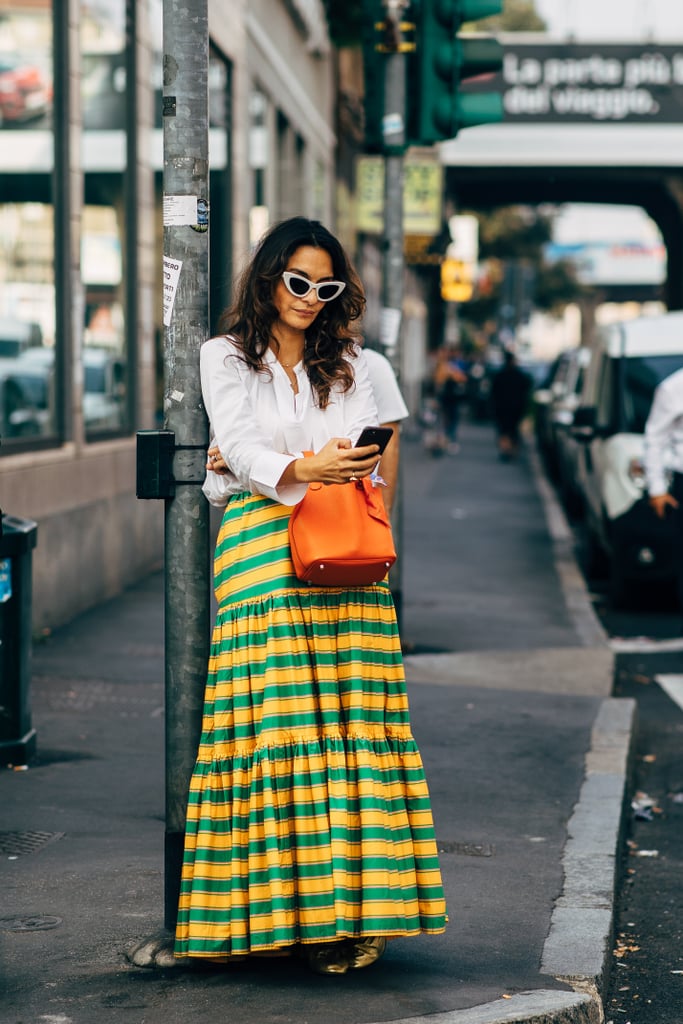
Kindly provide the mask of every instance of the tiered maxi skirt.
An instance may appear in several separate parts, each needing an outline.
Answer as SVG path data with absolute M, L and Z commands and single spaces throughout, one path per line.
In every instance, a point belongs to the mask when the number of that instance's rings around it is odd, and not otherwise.
M 294 577 L 287 534 L 290 509 L 265 498 L 242 493 L 229 500 L 218 537 L 214 567 L 218 614 L 212 639 L 201 740 L 190 788 L 175 950 L 177 956 L 219 959 L 359 936 L 403 936 L 444 931 L 446 916 L 429 797 L 419 752 L 411 734 L 399 639 L 392 597 L 387 583 L 353 589 L 307 586 Z

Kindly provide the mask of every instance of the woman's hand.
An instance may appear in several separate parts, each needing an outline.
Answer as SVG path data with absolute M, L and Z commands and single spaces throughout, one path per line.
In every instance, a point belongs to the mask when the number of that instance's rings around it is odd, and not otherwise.
M 208 456 L 206 464 L 206 469 L 214 472 L 220 475 L 225 475 L 230 471 L 222 456 L 218 447 L 219 446 L 211 446 L 208 450 Z
M 374 444 L 361 447 L 352 447 L 349 438 L 332 438 L 317 454 L 293 461 L 283 476 L 281 483 L 306 482 L 322 482 L 326 484 L 339 484 L 370 475 L 378 462 L 380 448 Z

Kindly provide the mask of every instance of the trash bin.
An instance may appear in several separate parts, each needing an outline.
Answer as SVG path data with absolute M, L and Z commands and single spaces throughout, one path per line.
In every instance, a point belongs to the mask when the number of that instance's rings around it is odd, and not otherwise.
M 31 675 L 32 599 L 32 551 L 37 541 L 37 523 L 2 513 L 0 537 L 0 763 L 17 765 L 26 764 L 36 752 L 36 733 L 31 724 L 30 685 Z

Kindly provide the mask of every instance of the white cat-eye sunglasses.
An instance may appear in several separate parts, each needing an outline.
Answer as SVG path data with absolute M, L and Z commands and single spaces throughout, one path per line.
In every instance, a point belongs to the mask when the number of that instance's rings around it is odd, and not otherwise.
M 342 293 L 346 286 L 345 282 L 330 280 L 314 283 L 304 276 L 290 271 L 284 271 L 281 277 L 287 289 L 293 296 L 301 298 L 308 296 L 311 290 L 315 290 L 318 301 L 329 302 L 336 298 Z

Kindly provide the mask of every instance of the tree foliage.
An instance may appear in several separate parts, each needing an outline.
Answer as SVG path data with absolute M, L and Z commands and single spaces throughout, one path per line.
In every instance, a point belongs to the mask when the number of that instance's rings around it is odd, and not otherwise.
M 484 274 L 473 300 L 463 305 L 461 309 L 462 318 L 476 327 L 496 318 L 503 300 L 505 277 L 515 265 L 525 265 L 533 284 L 531 300 L 534 309 L 559 315 L 568 304 L 577 300 L 588 291 L 577 280 L 573 264 L 568 261 L 547 261 L 544 247 L 551 241 L 554 212 L 529 206 L 505 206 L 485 214 L 475 211 L 479 224 L 479 253 Z
M 540 32 L 546 30 L 546 23 L 538 14 L 535 8 L 534 0 L 505 0 L 503 12 L 499 15 L 493 16 L 471 24 L 476 30 L 495 32 Z

